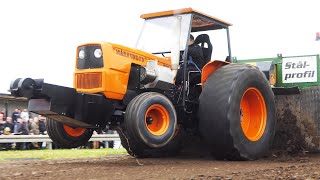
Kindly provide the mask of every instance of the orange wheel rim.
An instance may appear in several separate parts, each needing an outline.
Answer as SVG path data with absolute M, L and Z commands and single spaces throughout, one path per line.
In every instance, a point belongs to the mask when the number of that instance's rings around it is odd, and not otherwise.
M 66 133 L 71 136 L 76 137 L 81 136 L 86 130 L 86 128 L 73 128 L 69 126 L 65 125 L 63 125 L 63 127 Z
M 164 134 L 165 134 L 169 127 L 170 118 L 169 115 L 168 111 L 161 105 L 159 104 L 154 104 L 147 109 L 145 117 L 145 124 L 147 128 L 150 133 L 156 136 L 160 136 Z
M 240 107 L 240 114 L 241 126 L 244 133 L 247 138 L 252 141 L 258 141 L 262 136 L 265 130 L 266 124 L 267 115 L 266 112 L 266 107 L 264 99 L 261 93 L 258 89 L 254 88 L 250 88 L 245 91 L 245 92 L 241 100 Z

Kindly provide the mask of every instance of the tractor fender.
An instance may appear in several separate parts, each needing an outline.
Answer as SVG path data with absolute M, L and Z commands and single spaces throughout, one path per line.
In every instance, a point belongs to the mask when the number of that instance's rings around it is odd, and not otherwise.
M 201 78 L 202 88 L 204 87 L 204 84 L 208 77 L 213 73 L 220 68 L 225 65 L 230 64 L 229 62 L 217 60 L 213 60 L 215 61 L 212 61 L 208 63 L 204 66 L 202 70 L 202 74 Z

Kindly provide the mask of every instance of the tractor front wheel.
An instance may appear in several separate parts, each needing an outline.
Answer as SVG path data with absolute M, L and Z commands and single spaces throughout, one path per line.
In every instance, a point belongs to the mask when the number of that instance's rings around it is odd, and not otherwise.
M 56 121 L 49 118 L 48 118 L 46 123 L 47 129 L 47 133 L 54 143 L 57 143 L 58 146 L 62 148 L 75 148 L 86 144 L 91 137 L 93 132 L 92 130 L 84 128 L 73 128 Z
M 146 92 L 135 97 L 129 104 L 125 113 L 124 121 L 118 131 L 123 147 L 125 147 L 130 155 L 138 157 L 160 157 L 171 156 L 177 154 L 181 148 L 182 145 L 183 129 L 177 126 L 177 118 L 175 109 L 170 100 L 161 94 L 153 92 Z

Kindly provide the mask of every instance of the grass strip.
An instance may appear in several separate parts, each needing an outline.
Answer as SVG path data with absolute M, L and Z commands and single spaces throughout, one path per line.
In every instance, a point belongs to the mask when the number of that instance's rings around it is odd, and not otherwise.
M 45 150 L 27 150 L 5 151 L 0 151 L 0 161 L 20 159 L 56 159 L 75 158 L 89 158 L 104 157 L 110 155 L 128 154 L 127 153 L 127 152 L 124 148 L 118 149 L 104 148 L 106 149 L 67 149 Z

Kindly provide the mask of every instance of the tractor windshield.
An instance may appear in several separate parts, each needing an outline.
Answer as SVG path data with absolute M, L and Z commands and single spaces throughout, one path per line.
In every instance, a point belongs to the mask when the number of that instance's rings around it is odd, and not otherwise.
M 179 15 L 162 17 L 149 19 L 146 19 L 142 29 L 135 48 L 151 53 L 170 53 L 173 48 L 181 51 L 185 50 L 185 47 L 187 42 L 188 36 L 191 20 L 191 14 L 181 14 Z M 178 40 L 177 36 L 180 36 L 180 40 Z

